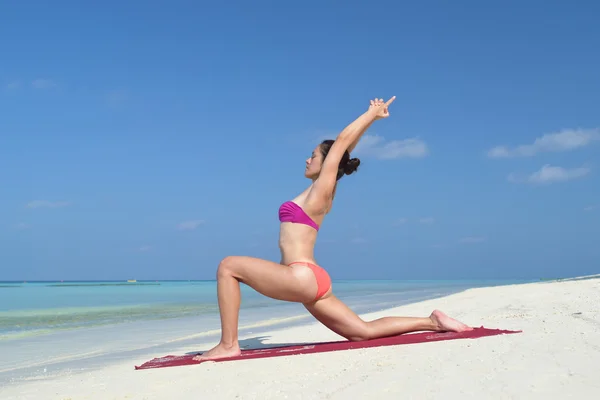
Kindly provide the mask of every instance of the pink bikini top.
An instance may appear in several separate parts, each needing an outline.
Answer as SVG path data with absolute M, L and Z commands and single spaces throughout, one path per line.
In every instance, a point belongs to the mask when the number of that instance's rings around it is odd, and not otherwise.
M 300 206 L 295 203 L 291 201 L 287 201 L 282 204 L 279 209 L 279 218 L 280 222 L 288 222 L 304 224 L 312 227 L 318 231 L 319 227 L 304 211 Z

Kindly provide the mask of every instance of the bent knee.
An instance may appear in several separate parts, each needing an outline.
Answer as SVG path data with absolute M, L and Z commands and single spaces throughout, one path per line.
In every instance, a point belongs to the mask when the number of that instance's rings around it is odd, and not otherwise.
M 349 341 L 356 342 L 369 340 L 373 337 L 371 335 L 368 327 L 365 322 L 365 326 L 349 335 L 345 336 Z
M 221 277 L 232 276 L 235 274 L 236 256 L 227 256 L 220 261 L 217 271 L 217 280 Z
M 353 342 L 357 342 L 369 340 L 371 338 L 367 335 L 364 335 L 360 334 L 358 335 L 354 335 L 347 337 L 348 340 Z

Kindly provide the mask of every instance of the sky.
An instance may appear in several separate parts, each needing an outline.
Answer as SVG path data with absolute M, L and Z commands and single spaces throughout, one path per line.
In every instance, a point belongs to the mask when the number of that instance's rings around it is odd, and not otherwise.
M 367 109 L 370 99 L 397 96 L 387 119 L 375 122 L 352 155 L 361 158 L 359 172 L 340 180 L 333 208 L 320 229 L 316 250 L 317 261 L 336 279 L 530 279 L 575 276 L 600 272 L 600 26 L 597 22 L 600 6 L 597 2 L 508 1 L 496 4 L 471 1 L 445 2 L 317 2 L 231 1 L 227 2 L 159 1 L 143 4 L 110 0 L 91 5 L 73 1 L 45 2 L 3 2 L 0 11 L 0 280 L 214 279 L 219 260 L 228 255 L 245 255 L 279 261 L 277 210 L 281 203 L 294 197 L 310 183 L 303 175 L 306 159 L 320 139 L 331 138 Z

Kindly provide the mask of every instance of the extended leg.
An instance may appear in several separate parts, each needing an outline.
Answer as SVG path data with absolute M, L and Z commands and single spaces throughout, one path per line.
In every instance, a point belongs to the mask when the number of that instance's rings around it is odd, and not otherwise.
M 197 360 L 204 360 L 228 357 L 239 355 L 241 351 L 238 342 L 238 330 L 239 312 L 241 300 L 240 282 L 245 283 L 263 295 L 280 300 L 303 303 L 312 300 L 315 296 L 317 289 L 316 280 L 311 270 L 305 266 L 290 267 L 257 258 L 232 256 L 226 258 L 220 263 L 217 274 L 217 285 L 218 301 L 221 320 L 221 339 L 219 344 L 210 350 L 193 358 Z
M 333 331 L 349 340 L 356 341 L 366 340 L 418 331 L 454 331 L 458 332 L 473 329 L 462 323 L 449 317 L 439 310 L 433 311 L 429 317 L 385 317 L 370 321 L 364 321 L 335 296 L 331 295 L 316 302 L 304 304 L 308 311 L 318 320 Z

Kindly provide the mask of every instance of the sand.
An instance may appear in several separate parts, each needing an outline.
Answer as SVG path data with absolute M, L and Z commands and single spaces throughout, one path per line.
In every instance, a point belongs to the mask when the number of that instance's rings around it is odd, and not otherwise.
M 0 389 L 0 399 L 73 399 L 378 399 L 436 399 L 440 398 L 483 399 L 526 399 L 599 398 L 600 389 L 600 278 L 471 289 L 439 299 L 430 300 L 363 316 L 366 320 L 388 315 L 428 315 L 433 308 L 438 308 L 470 325 L 523 331 L 522 333 L 467 340 L 456 340 L 273 358 L 135 371 L 134 367 L 153 357 L 159 357 L 167 354 L 151 354 L 146 358 L 117 363 L 92 372 L 82 372 L 56 378 L 12 385 Z M 251 346 L 338 340 L 342 339 L 316 322 L 303 326 L 273 331 L 258 337 L 244 337 L 241 344 Z M 173 348 L 170 355 L 208 349 L 213 343 L 200 343 L 192 348 Z

